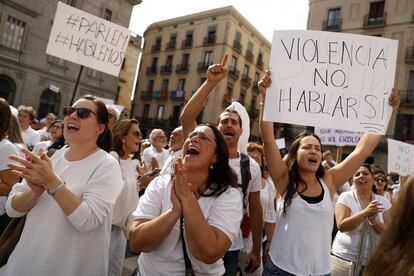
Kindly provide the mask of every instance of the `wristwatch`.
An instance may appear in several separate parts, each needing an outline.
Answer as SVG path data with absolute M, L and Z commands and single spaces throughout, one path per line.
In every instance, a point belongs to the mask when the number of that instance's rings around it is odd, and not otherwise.
M 59 190 L 63 188 L 66 184 L 64 181 L 62 182 L 57 186 L 56 187 L 51 189 L 47 189 L 47 193 L 52 196 Z

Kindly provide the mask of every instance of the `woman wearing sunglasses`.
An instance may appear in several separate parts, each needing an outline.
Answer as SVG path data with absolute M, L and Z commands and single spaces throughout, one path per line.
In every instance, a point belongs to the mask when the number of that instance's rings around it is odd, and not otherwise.
M 117 198 L 122 189 L 121 171 L 117 161 L 107 153 L 111 143 L 111 134 L 107 127 L 108 113 L 104 103 L 91 96 L 85 96 L 69 107 L 64 107 L 64 137 L 71 147 L 65 147 L 55 153 L 50 160 L 43 151 L 38 156 L 24 149 L 25 159 L 15 156 L 9 157 L 21 164 L 8 166 L 25 180 L 21 183 L 14 185 L 6 205 L 7 213 L 12 217 L 26 216 L 26 222 L 19 240 L 6 265 L 0 268 L 0 275 L 108 275 L 109 242 L 111 233 L 112 211 Z

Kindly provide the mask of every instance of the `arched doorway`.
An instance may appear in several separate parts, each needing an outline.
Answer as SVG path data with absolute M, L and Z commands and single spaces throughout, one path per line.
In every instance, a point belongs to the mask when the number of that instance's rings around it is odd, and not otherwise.
M 38 117 L 39 119 L 44 118 L 47 114 L 51 112 L 57 115 L 59 112 L 61 98 L 61 94 L 59 92 L 55 92 L 47 88 L 42 93 L 40 99 L 38 111 Z
M 5 99 L 6 100 L 7 100 L 10 105 L 13 105 L 15 94 L 16 89 L 16 85 L 14 81 L 9 77 L 5 75 L 0 75 L 0 97 Z

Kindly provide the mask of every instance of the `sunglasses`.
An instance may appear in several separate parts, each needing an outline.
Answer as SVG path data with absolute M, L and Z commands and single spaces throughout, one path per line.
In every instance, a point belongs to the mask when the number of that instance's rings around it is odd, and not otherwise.
M 89 117 L 91 113 L 95 115 L 96 117 L 96 113 L 90 109 L 86 108 L 76 108 L 71 106 L 67 106 L 63 108 L 63 116 L 65 117 L 69 116 L 73 113 L 76 112 L 76 116 L 81 119 L 85 119 Z

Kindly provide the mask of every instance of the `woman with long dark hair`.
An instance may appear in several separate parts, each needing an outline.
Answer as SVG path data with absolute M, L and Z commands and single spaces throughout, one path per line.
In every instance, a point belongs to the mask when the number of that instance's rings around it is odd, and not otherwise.
M 226 142 L 217 128 L 209 124 L 198 126 L 190 133 L 183 146 L 183 159 L 179 159 L 174 165 L 174 175 L 162 175 L 153 180 L 140 200 L 136 212 L 137 220 L 130 229 L 129 234 L 132 250 L 141 253 L 138 260 L 140 275 L 184 275 L 186 270 L 184 249 L 196 275 L 223 275 L 225 271 L 222 259 L 232 242 L 237 236 L 242 215 L 241 195 L 236 188 L 236 175 L 229 166 L 229 154 Z
M 273 122 L 264 122 L 262 116 L 266 90 L 271 84 L 270 71 L 267 71 L 259 83 L 259 88 L 262 96 L 260 126 L 261 136 L 264 144 L 265 156 L 270 174 L 275 184 L 277 192 L 281 197 L 277 204 L 278 214 L 277 225 L 272 242 L 268 261 L 266 262 L 264 275 L 271 275 L 277 273 L 281 275 L 328 275 L 331 270 L 330 256 L 331 240 L 331 234 L 333 226 L 333 207 L 331 202 L 335 191 L 347 181 L 373 151 L 381 139 L 380 135 L 365 133 L 354 150 L 346 159 L 326 172 L 322 166 L 322 147 L 319 138 L 314 133 L 304 132 L 297 136 L 290 147 L 286 161 L 283 161 L 276 143 L 273 130 Z M 399 99 L 397 93 L 394 89 L 389 99 L 389 104 L 396 108 L 399 104 Z
M 113 207 L 122 187 L 121 171 L 117 161 L 107 153 L 111 144 L 111 133 L 107 126 L 108 120 L 108 112 L 104 103 L 91 96 L 86 96 L 63 109 L 64 121 L 64 135 L 70 146 L 57 151 L 50 160 L 44 152 L 36 155 L 27 150 L 23 150 L 26 155 L 25 159 L 15 156 L 9 157 L 20 165 L 9 165 L 12 170 L 25 180 L 21 183 L 14 185 L 7 201 L 6 209 L 9 217 L 20 217 L 26 214 L 26 221 L 19 240 L 6 265 L 0 268 L 0 275 L 107 275 L 110 237 Z

